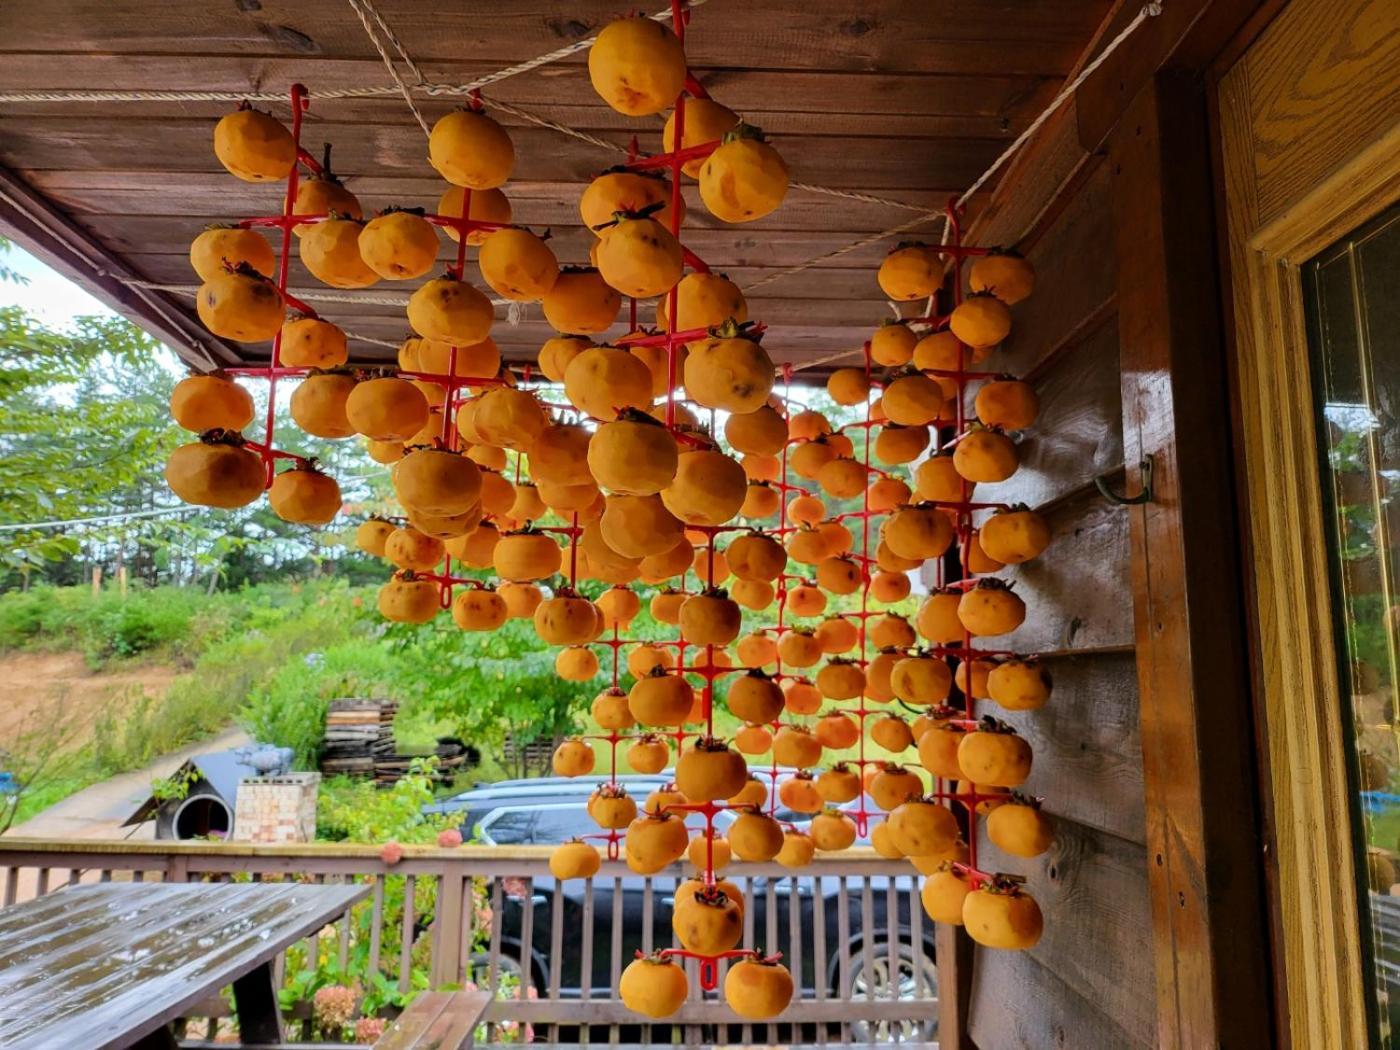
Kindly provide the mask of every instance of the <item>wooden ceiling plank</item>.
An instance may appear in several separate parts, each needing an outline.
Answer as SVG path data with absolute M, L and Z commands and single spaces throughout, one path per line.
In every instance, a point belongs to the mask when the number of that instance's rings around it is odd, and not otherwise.
M 135 276 L 127 264 L 51 206 L 18 177 L 0 167 L 0 234 L 9 238 L 57 272 L 89 291 L 97 299 L 171 346 L 182 358 L 206 367 L 211 363 L 235 364 L 242 357 L 235 348 L 209 333 L 192 317 L 188 303 L 165 293 L 135 288 L 123 283 L 121 278 Z
M 0 165 L 33 170 L 103 168 L 120 156 L 122 165 L 156 170 L 221 171 L 210 147 L 212 129 L 208 121 L 123 120 L 118 139 L 111 125 L 77 118 L 18 118 L 7 115 L 0 119 Z M 852 164 L 852 143 L 843 136 L 812 137 L 786 140 L 783 151 L 795 180 L 837 187 L 856 186 L 886 190 L 933 185 L 967 186 L 978 177 L 1002 147 L 991 140 L 888 140 L 872 138 L 860 143 L 861 164 Z M 323 131 L 335 144 L 338 166 L 347 173 L 368 170 L 425 173 L 424 137 L 415 125 L 391 127 L 326 126 Z M 592 145 L 569 141 L 547 129 L 518 129 L 512 133 L 521 166 L 543 181 L 585 181 L 618 158 Z M 628 136 L 616 134 L 604 136 L 625 145 Z
M 1103 0 L 1057 0 L 1052 5 L 1005 2 L 889 0 L 861 12 L 846 5 L 795 5 L 779 0 L 743 4 L 741 18 L 732 5 L 715 2 L 696 13 L 687 39 L 694 62 L 720 61 L 743 67 L 801 69 L 814 68 L 916 70 L 1021 68 L 1038 73 L 1061 76 L 1105 6 Z M 359 23 L 341 0 L 270 0 L 238 5 L 162 5 L 129 0 L 55 0 L 40 6 L 12 5 L 6 16 L 5 47 L 17 51 L 97 50 L 125 54 L 179 53 L 185 41 L 196 39 L 207 49 L 231 53 L 331 54 L 370 58 L 375 55 Z M 420 64 L 461 56 L 509 64 L 534 57 L 592 34 L 619 12 L 613 0 L 576 0 L 562 11 L 519 2 L 457 7 L 410 0 L 380 0 L 379 10 Z
M 696 75 L 717 98 L 751 118 L 758 113 L 815 116 L 869 112 L 897 116 L 965 115 L 1012 119 L 1053 77 L 953 74 L 921 76 L 816 71 L 794 72 L 741 68 L 708 70 L 697 66 Z M 74 52 L 70 54 L 7 55 L 0 65 L 0 86 L 7 90 L 142 90 L 157 85 L 163 90 L 239 92 L 280 91 L 296 81 L 320 91 L 392 84 L 379 60 L 306 56 L 294 59 L 208 55 L 144 56 L 137 62 L 128 56 Z M 528 108 L 567 107 L 596 111 L 591 121 L 632 129 L 659 127 L 659 121 L 623 117 L 596 100 L 583 66 L 555 67 L 492 84 L 483 94 Z M 394 106 L 407 113 L 396 94 L 370 100 L 314 99 L 307 119 L 314 121 L 323 113 L 353 119 Z M 464 83 L 499 68 L 499 63 L 456 63 L 433 69 L 433 76 L 443 82 Z M 221 113 L 228 103 L 191 103 L 191 114 Z M 460 104 L 460 98 L 419 99 L 429 109 Z M 139 116 L 148 103 L 123 103 L 124 111 Z
M 863 231 L 794 231 L 774 230 L 752 231 L 739 227 L 712 230 L 702 229 L 687 231 L 686 243 L 703 259 L 711 260 L 716 270 L 734 266 L 789 267 L 841 248 L 866 235 Z M 117 253 L 160 251 L 167 254 L 185 251 L 198 230 L 185 219 L 137 216 L 86 216 L 83 224 L 103 243 Z M 592 237 L 580 227 L 561 229 L 552 243 L 557 256 L 564 264 L 581 264 L 586 260 Z M 844 268 L 863 265 L 876 266 L 888 249 L 888 245 L 874 244 L 840 257 L 833 263 Z M 439 258 L 445 263 L 456 255 L 449 240 L 441 238 Z

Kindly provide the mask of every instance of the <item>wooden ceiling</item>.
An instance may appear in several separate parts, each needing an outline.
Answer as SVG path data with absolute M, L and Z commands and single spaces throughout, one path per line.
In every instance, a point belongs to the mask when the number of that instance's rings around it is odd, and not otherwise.
M 695 10 L 687 41 L 692 68 L 714 96 L 769 132 L 797 181 L 870 194 L 933 209 L 969 185 L 1052 98 L 1115 5 L 1109 0 L 933 0 L 799 4 L 783 0 L 711 0 Z M 114 296 L 103 270 L 161 284 L 190 285 L 187 245 L 206 223 L 278 211 L 278 189 L 241 183 L 221 170 L 210 148 L 213 123 L 230 105 L 224 102 L 77 102 L 0 104 L 0 163 L 14 177 L 0 191 L 0 230 L 39 250 L 55 221 L 73 227 L 94 274 L 69 266 L 88 286 L 176 344 L 191 328 L 192 298 L 173 293 Z M 314 90 L 391 84 L 389 75 L 347 0 L 212 0 L 176 4 L 133 0 L 48 0 L 0 5 L 0 92 L 42 90 L 282 91 L 298 80 Z M 456 4 L 377 0 L 376 8 L 432 82 L 462 83 L 593 34 L 625 8 L 598 0 Z M 690 184 L 686 243 L 742 286 L 907 221 L 918 212 L 793 189 L 779 211 L 758 223 L 725 227 L 704 212 Z M 333 142 L 336 169 L 370 210 L 393 204 L 432 207 L 443 185 L 426 163 L 424 137 L 401 97 L 315 101 L 305 124 L 303 142 L 313 153 Z M 874 270 L 889 243 L 863 248 L 754 290 L 749 313 L 771 326 L 765 342 L 777 360 L 802 361 L 858 345 L 889 311 L 875 283 Z M 550 227 L 562 263 L 584 262 L 591 234 L 580 225 L 576 203 L 589 178 L 619 158 L 599 147 L 497 112 L 517 143 L 516 179 L 505 187 L 519 223 Z M 603 105 L 589 86 L 584 54 L 491 84 L 483 94 L 622 145 L 635 134 L 644 150 L 659 151 L 659 118 L 626 119 Z M 324 304 L 324 316 L 361 335 L 394 342 L 407 333 L 400 306 Z M 550 330 L 533 304 L 514 325 L 501 314 L 494 335 L 510 360 L 531 360 Z M 265 360 L 268 346 L 227 347 L 206 339 L 216 355 Z M 21 213 L 47 204 L 55 210 L 38 238 Z M 354 343 L 358 360 L 382 360 L 393 352 L 371 343 Z M 420 96 L 419 106 L 430 121 L 455 103 Z M 291 290 L 319 288 L 294 259 Z M 410 288 L 384 281 L 368 294 L 406 296 Z M 151 324 L 150 302 L 182 317 Z M 285 118 L 286 104 L 265 106 Z

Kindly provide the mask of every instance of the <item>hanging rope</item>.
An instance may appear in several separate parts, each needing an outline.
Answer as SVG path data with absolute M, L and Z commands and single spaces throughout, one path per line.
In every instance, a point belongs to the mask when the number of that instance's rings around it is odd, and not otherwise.
M 103 90 L 41 91 L 0 92 L 0 102 L 62 103 L 67 102 L 168 102 L 191 101 L 231 102 L 285 102 L 285 93 L 268 91 L 240 92 L 217 91 Z M 586 50 L 597 40 L 595 35 L 571 43 L 553 51 L 485 75 L 464 84 L 433 83 L 425 81 L 412 87 L 414 91 L 430 96 L 467 96 L 489 85 L 533 70 Z M 397 85 L 372 86 L 314 90 L 307 92 L 310 99 L 353 99 L 393 97 L 401 92 Z M 647 17 L 660 22 L 670 21 L 672 14 L 670 7 Z M 700 6 L 708 0 L 687 0 L 686 9 Z
M 400 92 L 409 109 L 426 136 L 430 135 L 430 127 L 414 101 L 409 85 L 404 81 L 371 24 L 371 19 L 381 28 L 420 84 L 424 77 L 399 40 L 368 0 L 348 0 L 349 5 L 359 19 L 366 33 Z
M 398 37 L 369 0 L 348 0 L 395 83 L 393 87 L 336 89 L 309 92 L 309 97 L 325 99 L 379 97 L 401 94 L 426 135 L 430 127 L 412 98 L 415 92 L 431 96 L 472 94 L 481 88 L 576 54 L 590 47 L 597 37 L 586 38 L 462 85 L 431 84 Z M 920 212 L 908 220 L 824 254 L 767 275 L 741 289 L 750 292 L 932 222 L 943 222 L 942 241 L 946 243 L 949 232 L 943 209 L 926 210 L 921 206 L 877 196 L 805 183 L 792 183 L 791 187 L 818 194 Z M 967 204 L 1104 62 L 1149 18 L 1161 15 L 1162 3 L 1152 0 L 1074 77 L 966 190 L 956 199 L 959 206 Z M 0 92 L 0 102 L 136 101 L 281 101 L 281 94 L 259 93 L 143 91 L 115 92 L 90 91 Z M 490 106 L 534 124 L 612 152 L 626 153 L 628 147 L 569 127 L 516 106 L 493 99 Z M 399 305 L 400 301 L 371 296 L 334 296 L 324 293 L 306 293 L 305 298 L 312 301 Z M 794 370 L 804 370 L 861 352 L 853 347 L 794 365 Z M 164 285 L 118 278 L 130 286 L 194 295 L 194 286 Z M 410 86 L 398 72 L 390 46 L 418 82 Z M 347 332 L 353 338 L 392 349 L 396 344 Z M 648 17 L 660 21 L 670 20 L 670 8 Z M 519 311 L 511 311 L 510 323 L 519 322 Z M 707 0 L 689 0 L 687 7 L 699 6 Z

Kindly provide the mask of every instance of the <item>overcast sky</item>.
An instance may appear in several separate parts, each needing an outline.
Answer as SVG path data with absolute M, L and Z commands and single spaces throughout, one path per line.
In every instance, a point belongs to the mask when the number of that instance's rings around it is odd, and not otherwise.
M 83 315 L 113 315 L 106 306 L 17 246 L 12 245 L 8 251 L 0 255 L 0 264 L 22 275 L 28 283 L 0 281 L 0 307 L 18 305 L 49 327 L 64 327 L 75 317 Z

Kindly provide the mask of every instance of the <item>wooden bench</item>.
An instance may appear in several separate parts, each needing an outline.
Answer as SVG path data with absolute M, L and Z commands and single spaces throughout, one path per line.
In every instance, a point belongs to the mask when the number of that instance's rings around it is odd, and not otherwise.
M 418 996 L 374 1045 L 374 1050 L 459 1050 L 473 1045 L 473 1034 L 491 998 L 489 993 L 482 991 L 455 991 L 451 992 L 425 992 Z

